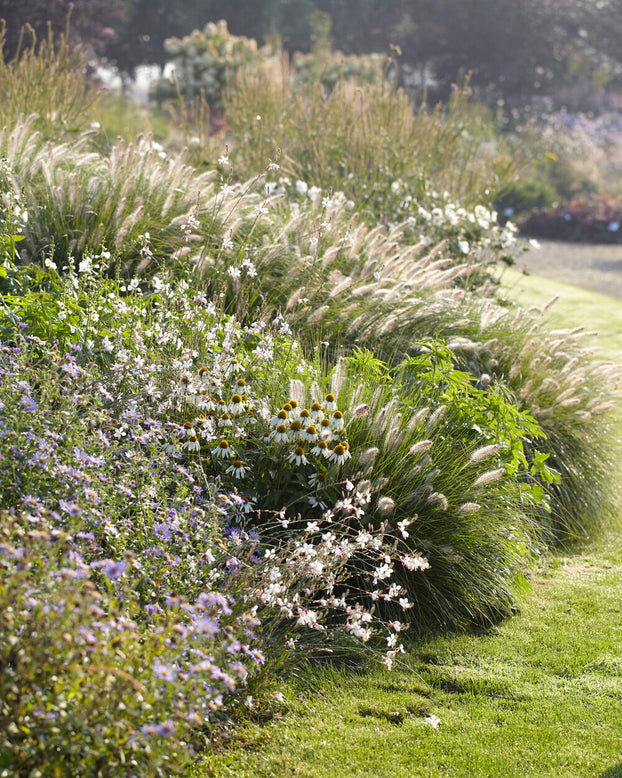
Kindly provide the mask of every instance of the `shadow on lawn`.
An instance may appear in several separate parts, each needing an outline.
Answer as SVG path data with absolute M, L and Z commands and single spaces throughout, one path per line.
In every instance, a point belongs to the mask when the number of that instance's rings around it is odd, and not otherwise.
M 622 763 L 614 766 L 606 770 L 600 774 L 599 778 L 622 778 Z

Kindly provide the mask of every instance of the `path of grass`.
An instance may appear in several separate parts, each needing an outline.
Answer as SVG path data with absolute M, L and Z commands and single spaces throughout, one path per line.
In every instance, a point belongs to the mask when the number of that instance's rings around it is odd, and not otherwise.
M 233 746 L 212 758 L 210 768 L 196 772 L 195 777 L 220 776 L 279 778 L 294 776 L 302 778 L 412 778 L 416 776 L 436 778 L 553 776 L 567 778 L 622 778 L 622 535 L 614 530 L 607 539 L 552 557 L 533 580 L 533 586 L 517 615 L 485 635 L 452 635 L 431 639 L 410 649 L 404 669 L 356 675 L 346 672 L 326 671 L 314 675 L 304 691 L 292 681 L 283 687 L 287 714 L 266 723 L 250 723 L 239 733 Z M 554 293 L 562 295 L 554 315 L 561 326 L 585 325 L 601 330 L 602 354 L 617 360 L 622 352 L 622 302 L 544 279 L 509 274 L 505 279 L 509 297 L 542 306 Z M 435 729 L 426 719 L 433 715 L 441 721 Z
M 622 537 L 617 535 L 574 556 L 553 558 L 553 566 L 538 575 L 520 613 L 488 634 L 441 637 L 414 648 L 407 658 L 408 670 L 353 676 L 331 672 L 315 677 L 316 690 L 297 695 L 295 683 L 284 688 L 290 709 L 282 721 L 247 726 L 236 746 L 212 760 L 212 769 L 197 774 L 202 776 L 340 778 L 363 776 L 370 778 L 497 776 L 622 777 Z M 441 720 L 435 729 L 424 720 L 433 714 Z

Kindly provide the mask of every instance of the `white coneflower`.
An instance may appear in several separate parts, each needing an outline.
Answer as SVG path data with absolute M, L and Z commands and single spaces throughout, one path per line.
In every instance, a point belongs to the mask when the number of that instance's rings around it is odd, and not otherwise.
M 240 479 L 244 477 L 247 469 L 245 465 L 238 459 L 235 459 L 226 471 L 227 474 L 233 475 L 236 479 Z
M 409 450 L 409 455 L 414 456 L 429 450 L 433 446 L 433 441 L 428 439 L 424 439 L 412 445 Z
M 304 429 L 303 425 L 300 420 L 296 418 L 290 422 L 289 429 L 289 438 L 291 442 L 296 442 L 300 439 L 303 439 L 302 432 L 303 434 Z
M 192 434 L 187 436 L 185 441 L 183 445 L 183 449 L 190 451 L 198 451 L 200 448 L 200 444 L 196 435 Z
M 376 511 L 381 518 L 387 518 L 392 515 L 395 508 L 395 503 L 393 499 L 385 495 L 379 497 L 377 505 Z
M 319 423 L 318 427 L 320 431 L 321 437 L 330 440 L 333 435 L 331 429 L 331 420 L 327 418 L 323 418 Z
M 287 411 L 281 408 L 271 421 L 271 427 L 274 429 L 279 425 L 288 423 L 289 415 Z
M 330 456 L 330 451 L 327 443 L 323 440 L 319 440 L 311 451 L 312 456 L 318 456 L 322 455 L 325 457 Z
M 506 474 L 505 468 L 499 468 L 494 470 L 488 471 L 480 476 L 474 483 L 473 486 L 474 488 L 481 487 L 500 479 Z
M 312 420 L 317 423 L 321 421 L 324 417 L 324 410 L 319 402 L 313 402 L 310 408 L 310 416 Z
M 335 446 L 330 454 L 330 460 L 340 465 L 346 462 L 351 456 L 351 455 L 346 445 L 342 443 Z
M 292 453 L 288 456 L 288 461 L 294 463 L 298 466 L 303 465 L 307 465 L 308 461 L 305 456 L 305 451 L 301 446 L 297 446 Z
M 272 435 L 275 442 L 283 444 L 289 442 L 288 428 L 283 424 L 279 424 L 273 432 Z
M 232 416 L 241 415 L 244 411 L 244 407 L 243 400 L 241 395 L 236 393 L 232 396 L 231 401 L 228 407 L 229 412 Z
M 324 403 L 324 409 L 327 414 L 331 414 L 337 410 L 336 399 L 335 395 L 331 393 L 325 394 Z
M 305 428 L 301 434 L 301 437 L 305 440 L 311 443 L 315 443 L 319 438 L 319 434 L 315 425 L 311 424 Z
M 462 514 L 470 514 L 479 511 L 481 507 L 479 503 L 473 502 L 465 502 L 458 507 L 458 512 Z
M 308 482 L 310 487 L 314 488 L 319 487 L 324 485 L 325 479 L 325 474 L 320 472 L 315 472 L 309 477 Z
M 342 412 L 336 409 L 331 415 L 329 422 L 331 429 L 335 431 L 342 429 L 344 425 L 344 417 Z
M 297 419 L 300 415 L 301 408 L 300 407 L 298 401 L 294 399 L 290 399 L 284 406 L 284 409 L 288 410 L 290 419 Z
M 230 445 L 227 440 L 223 439 L 219 441 L 216 447 L 213 451 L 214 456 L 225 459 L 230 458 L 235 458 L 236 454 L 235 450 Z
M 185 422 L 180 432 L 179 437 L 181 438 L 196 434 L 192 422 Z
M 177 447 L 177 439 L 172 434 L 163 445 L 163 449 L 166 454 L 169 454 L 175 451 Z
M 469 462 L 474 464 L 479 463 L 483 461 L 487 458 L 497 453 L 501 448 L 501 446 L 497 444 L 492 444 L 480 448 L 474 451 L 470 456 Z
M 232 428 L 233 424 L 231 417 L 228 413 L 223 413 L 218 422 L 218 428 Z

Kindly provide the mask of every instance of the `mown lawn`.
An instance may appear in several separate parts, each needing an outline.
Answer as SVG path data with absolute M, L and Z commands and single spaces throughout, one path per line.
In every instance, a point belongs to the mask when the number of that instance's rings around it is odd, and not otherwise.
M 622 776 L 622 534 L 614 528 L 607 537 L 560 550 L 544 561 L 517 615 L 485 633 L 434 637 L 411 647 L 400 670 L 364 672 L 331 669 L 316 671 L 310 679 L 292 680 L 281 689 L 285 701 L 271 712 L 263 711 L 233 737 L 233 742 L 192 775 L 199 776 L 342 778 L 353 776 L 383 777 L 562 776 L 581 778 Z M 505 278 L 509 297 L 542 306 L 554 293 L 561 295 L 553 314 L 560 326 L 578 326 L 601 330 L 599 345 L 603 357 L 620 358 L 618 323 L 622 322 L 622 304 L 615 299 L 533 277 L 515 277 Z
M 519 614 L 487 633 L 439 637 L 412 648 L 401 671 L 354 674 L 344 671 L 319 672 L 313 679 L 314 688 L 300 691 L 293 681 L 283 689 L 290 712 L 281 720 L 249 725 L 237 736 L 234 746 L 211 759 L 211 768 L 196 772 L 195 776 L 296 776 L 314 778 L 438 776 L 547 776 L 606 777 L 622 776 L 622 618 L 622 537 L 617 533 L 604 542 L 594 543 L 577 553 L 556 555 L 535 578 Z M 441 720 L 435 729 L 425 719 L 433 715 Z

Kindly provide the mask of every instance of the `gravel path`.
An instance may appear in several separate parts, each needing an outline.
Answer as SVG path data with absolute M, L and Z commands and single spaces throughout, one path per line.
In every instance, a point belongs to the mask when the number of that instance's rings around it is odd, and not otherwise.
M 622 299 L 622 245 L 587 244 L 551 241 L 540 241 L 541 249 L 532 249 L 518 256 L 515 267 L 519 270 L 526 270 L 534 274 L 576 285 L 589 290 Z

